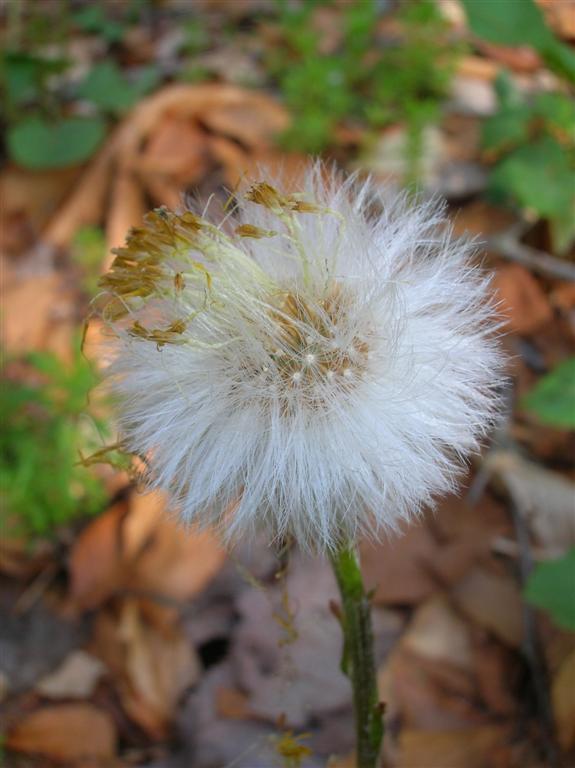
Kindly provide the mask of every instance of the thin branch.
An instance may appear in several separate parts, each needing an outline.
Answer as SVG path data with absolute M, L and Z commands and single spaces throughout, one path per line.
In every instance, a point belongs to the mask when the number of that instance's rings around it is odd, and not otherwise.
M 511 234 L 493 236 L 487 240 L 487 247 L 505 258 L 520 264 L 541 275 L 575 282 L 575 264 L 524 244 Z
M 523 632 L 522 651 L 528 665 L 539 717 L 546 763 L 551 768 L 559 768 L 559 753 L 556 741 L 555 729 L 550 698 L 547 670 L 538 633 L 534 609 L 524 599 L 523 604 Z M 520 582 L 523 588 L 533 568 L 533 561 L 529 534 L 524 514 L 517 507 L 515 503 L 511 500 L 510 509 L 519 551 L 518 566 Z

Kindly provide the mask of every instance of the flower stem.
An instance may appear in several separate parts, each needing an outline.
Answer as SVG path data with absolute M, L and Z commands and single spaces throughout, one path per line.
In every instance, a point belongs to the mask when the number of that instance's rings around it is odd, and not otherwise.
M 330 557 L 342 599 L 342 614 L 340 618 L 344 637 L 344 645 L 342 659 L 342 670 L 349 678 L 352 684 L 356 731 L 357 768 L 376 768 L 383 738 L 383 713 L 378 694 L 370 600 L 365 591 L 357 554 L 352 548 L 344 546 Z

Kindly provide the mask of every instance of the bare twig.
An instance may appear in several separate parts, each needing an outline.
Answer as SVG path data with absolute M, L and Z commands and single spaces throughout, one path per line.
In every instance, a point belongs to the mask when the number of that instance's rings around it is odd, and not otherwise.
M 559 753 L 556 740 L 554 723 L 549 692 L 548 676 L 538 633 L 534 610 L 527 602 L 523 600 L 523 632 L 522 651 L 528 665 L 539 717 L 546 763 L 551 768 L 559 768 Z M 512 519 L 519 548 L 518 568 L 521 585 L 525 586 L 526 582 L 533 567 L 533 561 L 526 519 L 515 503 L 511 501 L 510 506 Z
M 575 264 L 561 259 L 522 243 L 511 232 L 489 238 L 487 242 L 488 247 L 505 258 L 520 264 L 539 274 L 554 278 L 571 281 L 575 281 Z
M 56 562 L 51 562 L 46 565 L 26 588 L 18 598 L 14 606 L 14 612 L 17 614 L 23 614 L 30 610 L 41 598 L 47 590 L 57 574 L 59 566 Z

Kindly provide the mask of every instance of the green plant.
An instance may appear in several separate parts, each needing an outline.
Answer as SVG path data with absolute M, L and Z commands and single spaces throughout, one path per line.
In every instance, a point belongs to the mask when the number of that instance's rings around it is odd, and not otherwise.
M 8 146 L 12 159 L 24 167 L 34 170 L 54 169 L 80 163 L 88 159 L 103 141 L 106 133 L 106 123 L 99 117 L 84 118 L 79 116 L 52 120 L 39 116 L 23 119 L 8 130 L 7 139 Z
M 296 5 L 280 1 L 279 26 L 283 43 L 268 55 L 267 64 L 294 116 L 294 124 L 283 138 L 288 147 L 313 152 L 320 151 L 333 141 L 335 128 L 344 120 L 351 120 L 370 127 L 382 127 L 397 122 L 404 122 L 408 127 L 410 139 L 408 150 L 414 159 L 420 151 L 421 128 L 437 117 L 440 101 L 446 94 L 454 64 L 459 51 L 447 38 L 447 27 L 434 2 L 419 0 L 401 5 L 396 18 L 402 34 L 382 47 L 377 36 L 378 4 L 373 0 L 365 0 L 346 5 L 341 12 L 341 42 L 336 52 L 327 56 L 321 52 L 319 34 L 314 30 L 312 22 L 313 14 L 318 5 L 336 6 L 333 2 L 313 2 Z
M 82 288 L 89 297 L 95 296 L 98 291 L 98 285 L 106 252 L 106 238 L 102 228 L 95 226 L 84 226 L 78 230 L 74 237 L 71 245 L 70 254 L 73 263 L 78 266 L 81 272 L 81 280 Z
M 107 43 L 111 44 L 120 42 L 124 34 L 124 25 L 111 16 L 103 4 L 91 4 L 78 9 L 74 14 L 72 20 L 77 27 L 88 34 L 94 34 L 104 39 Z
M 484 125 L 483 144 L 488 158 L 494 161 L 489 183 L 489 192 L 494 201 L 512 203 L 532 214 L 549 222 L 553 250 L 560 253 L 567 252 L 575 236 L 575 186 L 572 179 L 575 169 L 575 107 L 571 95 L 564 93 L 542 93 L 529 100 L 520 97 L 514 90 L 508 77 L 503 73 L 496 83 L 500 110 Z M 532 0 L 487 2 L 483 0 L 463 0 L 471 30 L 476 35 L 493 43 L 512 46 L 529 45 L 538 52 L 546 64 L 566 80 L 566 85 L 575 83 L 575 53 L 555 37 L 538 6 Z
M 66 365 L 51 353 L 32 353 L 24 359 L 5 364 L 5 375 L 11 365 L 26 366 L 26 383 L 6 375 L 0 391 L 0 416 L 3 426 L 0 442 L 0 473 L 2 477 L 1 510 L 3 529 L 25 537 L 52 535 L 58 527 L 77 517 L 96 513 L 104 506 L 106 495 L 102 484 L 95 474 L 78 464 L 81 449 L 88 451 L 101 444 L 101 436 L 106 430 L 102 419 L 88 420 L 85 413 L 88 394 L 95 383 L 96 378 L 90 366 L 77 348 L 70 364 Z
M 0 91 L 6 115 L 9 121 L 14 121 L 25 116 L 27 107 L 38 101 L 48 112 L 52 106 L 51 93 L 47 86 L 49 80 L 52 76 L 60 73 L 66 69 L 68 65 L 67 59 L 59 57 L 55 58 L 33 54 L 18 50 L 6 49 L 0 55 L 2 77 L 0 81 Z
M 160 73 L 156 66 L 148 66 L 140 69 L 134 78 L 130 80 L 125 77 L 115 62 L 111 61 L 104 61 L 96 63 L 78 88 L 78 95 L 91 102 L 104 112 L 119 116 L 130 110 L 136 103 L 159 83 Z
M 24 167 L 34 170 L 43 170 L 63 167 L 87 160 L 102 142 L 106 133 L 106 123 L 100 116 L 80 117 L 67 114 L 62 97 L 51 83 L 51 78 L 66 71 L 69 61 L 62 57 L 53 58 L 9 49 L 2 56 L 2 97 L 6 107 L 7 130 L 6 135 L 7 148 L 12 160 Z
M 540 379 L 536 386 L 522 399 L 522 406 L 535 414 L 541 423 L 550 426 L 566 429 L 575 429 L 575 357 L 572 357 L 559 365 L 549 373 Z
M 564 557 L 550 561 L 538 563 L 530 576 L 525 587 L 524 596 L 528 602 L 547 611 L 551 616 L 557 625 L 569 630 L 575 630 L 575 548 L 572 548 Z
M 127 26 L 141 22 L 143 14 L 151 9 L 151 0 L 122 0 L 121 4 L 108 2 L 88 4 L 76 9 L 72 15 L 72 23 L 81 30 L 89 34 L 93 34 L 103 39 L 110 45 L 122 42 Z
M 10 158 L 21 166 L 34 170 L 54 169 L 83 162 L 90 158 L 105 138 L 108 123 L 101 115 L 117 117 L 129 109 L 159 82 L 160 74 L 156 66 L 143 67 L 132 79 L 125 78 L 114 60 L 96 64 L 78 88 L 77 95 L 93 104 L 100 114 L 79 116 L 55 76 L 65 74 L 70 63 L 63 54 L 64 44 L 72 30 L 97 35 L 109 46 L 120 43 L 129 25 L 138 21 L 149 4 L 149 0 L 127 0 L 114 9 L 97 4 L 75 10 L 71 0 L 60 0 L 51 4 L 47 21 L 43 4 L 28 4 L 27 11 L 14 14 L 8 30 L 9 45 L 0 60 L 2 67 L 1 90 L 7 123 L 6 142 Z M 42 46 L 62 51 L 61 55 L 46 55 Z
M 533 0 L 462 0 L 472 32 L 479 37 L 496 44 L 512 46 L 531 46 L 538 52 L 546 63 L 559 74 L 575 83 L 575 53 L 567 46 L 558 41 L 546 23 L 542 12 Z
M 513 87 L 507 75 L 502 73 L 495 84 L 499 103 L 499 111 L 485 122 L 483 133 L 483 147 L 487 158 L 494 162 L 489 181 L 489 194 L 497 202 L 511 202 L 549 222 L 554 249 L 561 253 L 568 249 L 575 235 L 575 185 L 573 181 L 575 169 L 575 104 L 570 97 L 561 93 L 540 93 L 530 100 L 520 97 Z

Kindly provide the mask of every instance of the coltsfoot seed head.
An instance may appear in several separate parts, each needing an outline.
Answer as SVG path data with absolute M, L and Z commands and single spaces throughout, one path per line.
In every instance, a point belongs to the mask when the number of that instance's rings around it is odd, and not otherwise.
M 102 283 L 104 291 L 96 303 L 113 336 L 114 358 L 107 375 L 118 400 L 119 421 L 125 447 L 147 458 L 150 487 L 166 489 L 183 520 L 218 526 L 228 540 L 266 528 L 273 537 L 294 536 L 302 546 L 326 551 L 360 535 L 378 536 L 414 516 L 436 496 L 452 489 L 463 458 L 477 446 L 494 418 L 501 361 L 495 338 L 496 321 L 486 278 L 473 262 L 473 246 L 456 238 L 436 203 L 411 204 L 407 197 L 383 192 L 370 183 L 347 180 L 317 164 L 310 166 L 300 194 L 287 194 L 268 181 L 259 181 L 237 195 L 233 225 L 229 215 L 218 223 L 188 211 L 178 214 L 162 208 L 147 215 L 143 228 L 132 230 Z

